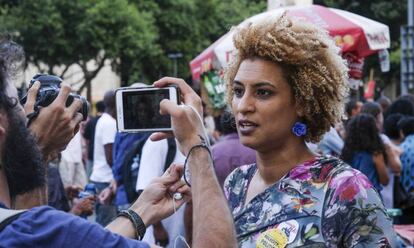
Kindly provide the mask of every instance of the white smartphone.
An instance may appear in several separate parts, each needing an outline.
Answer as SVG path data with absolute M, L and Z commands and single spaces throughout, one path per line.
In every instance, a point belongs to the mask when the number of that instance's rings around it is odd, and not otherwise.
M 160 109 L 160 103 L 164 98 L 179 103 L 179 97 L 178 88 L 171 86 L 163 88 L 146 87 L 140 88 L 133 88 L 129 87 L 116 89 L 117 125 L 118 131 L 131 133 L 153 131 L 172 131 L 171 118 L 169 115 L 162 115 L 159 113 Z

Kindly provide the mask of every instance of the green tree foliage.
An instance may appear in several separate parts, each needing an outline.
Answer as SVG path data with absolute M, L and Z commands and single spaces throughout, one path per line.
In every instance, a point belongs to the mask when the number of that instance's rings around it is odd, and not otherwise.
M 65 79 L 67 70 L 71 65 L 78 65 L 82 70 L 83 76 L 80 89 L 88 88 L 88 100 L 91 96 L 90 85 L 92 80 L 104 66 L 105 61 L 112 61 L 115 70 L 122 70 L 122 64 L 119 60 L 119 55 L 124 54 L 136 57 L 138 61 L 157 52 L 158 48 L 154 43 L 157 37 L 156 27 L 154 25 L 151 13 L 140 12 L 126 0 L 40 0 L 36 1 L 22 1 L 10 6 L 3 5 L 3 10 L 7 12 L 7 16 L 3 16 L 5 27 L 15 36 L 15 40 L 24 47 L 27 61 L 37 66 L 39 70 L 54 74 L 61 72 L 60 76 Z M 96 61 L 92 68 L 86 64 L 91 61 Z
M 228 31 L 232 25 L 236 25 L 244 19 L 250 16 L 264 11 L 266 7 L 266 1 L 232 0 L 227 1 L 213 0 L 181 0 L 169 1 L 157 0 L 153 1 L 143 0 L 136 0 L 132 2 L 140 9 L 152 12 L 155 18 L 156 25 L 159 31 L 159 35 L 157 41 L 163 52 L 157 56 L 147 58 L 148 63 L 144 65 L 144 69 L 147 80 L 155 80 L 161 76 L 173 74 L 173 61 L 167 57 L 169 53 L 175 53 L 179 52 L 183 54 L 183 58 L 178 59 L 178 76 L 185 78 L 190 77 L 189 62 L 206 48 Z
M 50 0 L 24 1 L 19 0 L 7 1 L 0 0 L 0 20 L 5 28 L 13 34 L 16 41 L 23 45 L 27 56 L 27 61 L 35 65 L 42 71 L 50 73 L 58 74 L 64 78 L 70 76 L 66 74 L 69 66 L 76 64 L 81 68 L 84 74 L 81 82 L 81 89 L 90 87 L 90 83 L 103 66 L 105 61 L 111 61 L 112 69 L 120 75 L 123 86 L 138 81 L 150 82 L 162 76 L 173 74 L 173 65 L 172 60 L 168 58 L 168 54 L 179 52 L 183 54 L 182 58 L 178 59 L 178 77 L 190 78 L 189 62 L 206 48 L 228 31 L 232 25 L 236 25 L 244 19 L 265 10 L 266 0 L 231 0 L 227 1 L 213 0 L 175 0 L 171 1 L 155 0 Z M 86 64 L 91 61 L 95 61 L 95 65 L 92 69 Z

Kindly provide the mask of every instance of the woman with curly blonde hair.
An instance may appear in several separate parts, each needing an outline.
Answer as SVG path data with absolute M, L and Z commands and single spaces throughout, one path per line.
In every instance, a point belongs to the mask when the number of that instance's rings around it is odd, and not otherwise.
M 390 218 L 386 214 L 381 199 L 369 180 L 360 172 L 353 169 L 337 158 L 314 154 L 308 148 L 305 142 L 318 142 L 323 134 L 342 118 L 343 110 L 343 102 L 348 90 L 347 81 L 347 67 L 339 54 L 339 50 L 324 30 L 309 24 L 283 15 L 277 19 L 257 21 L 237 28 L 233 37 L 236 50 L 235 56 L 225 73 L 225 80 L 228 86 L 228 100 L 233 112 L 241 142 L 245 145 L 256 150 L 257 163 L 240 167 L 231 173 L 226 180 L 224 188 L 235 223 L 239 247 L 390 247 L 394 245 L 395 237 Z

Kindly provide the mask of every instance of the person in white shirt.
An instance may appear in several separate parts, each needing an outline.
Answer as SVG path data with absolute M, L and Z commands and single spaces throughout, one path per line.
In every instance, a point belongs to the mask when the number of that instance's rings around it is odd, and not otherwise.
M 90 179 L 95 185 L 99 194 L 104 189 L 111 186 L 110 184 L 113 180 L 112 168 L 112 146 L 114 142 L 116 133 L 116 122 L 115 118 L 116 114 L 115 101 L 115 95 L 114 91 L 108 91 L 104 97 L 105 111 L 96 124 L 94 146 L 94 155 L 93 170 Z M 104 226 L 105 226 L 115 217 L 117 213 L 115 205 L 109 202 L 106 204 L 102 204 L 98 202 L 96 205 L 96 222 Z
M 65 188 L 72 186 L 80 187 L 82 188 L 86 185 L 87 181 L 86 172 L 83 164 L 82 157 L 82 152 L 81 135 L 79 131 L 68 144 L 65 150 L 61 152 L 61 158 L 58 165 L 60 176 L 61 174 L 62 181 Z
M 163 175 L 166 158 L 169 148 L 167 140 L 155 141 L 155 142 L 148 139 L 143 146 L 139 170 L 136 187 L 137 192 L 146 188 L 153 179 Z M 184 243 L 180 241 L 177 241 L 177 246 L 174 246 L 174 241 L 178 235 L 185 237 L 184 220 L 184 211 L 185 207 L 182 207 L 175 213 L 161 222 L 156 225 L 148 227 L 143 240 L 149 243 L 154 243 L 165 246 L 163 238 L 167 238 L 165 231 L 168 233 L 168 245 L 164 247 L 178 247 L 176 248 L 186 247 Z M 176 152 L 173 163 L 183 165 L 185 160 L 184 155 L 176 148 Z

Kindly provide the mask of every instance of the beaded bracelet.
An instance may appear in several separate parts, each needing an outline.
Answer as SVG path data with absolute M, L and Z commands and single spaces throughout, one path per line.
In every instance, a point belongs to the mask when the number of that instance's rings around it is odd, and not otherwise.
M 187 163 L 188 159 L 190 156 L 192 151 L 197 148 L 203 148 L 207 150 L 211 158 L 212 156 L 211 152 L 209 148 L 206 144 L 202 143 L 202 144 L 195 145 L 192 147 L 190 149 L 185 160 L 184 165 L 184 180 L 189 187 L 191 187 L 191 185 L 188 179 L 187 178 L 186 172 L 187 170 Z

